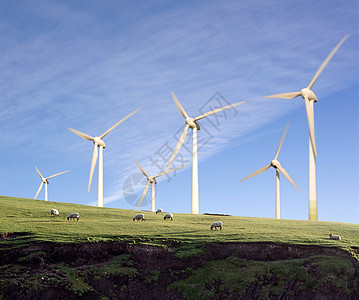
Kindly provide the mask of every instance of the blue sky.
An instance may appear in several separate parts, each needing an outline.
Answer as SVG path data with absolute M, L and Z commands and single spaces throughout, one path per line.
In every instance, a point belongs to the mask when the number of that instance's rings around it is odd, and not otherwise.
M 184 127 L 184 121 L 177 110 L 170 93 L 174 92 L 189 115 L 195 116 L 219 106 L 245 100 L 245 104 L 223 114 L 200 120 L 199 143 L 199 176 L 200 212 L 225 213 L 234 215 L 273 218 L 275 214 L 275 171 L 271 169 L 244 182 L 238 181 L 271 162 L 274 156 L 282 133 L 289 120 L 291 124 L 278 159 L 300 188 L 300 193 L 283 177 L 281 181 L 282 219 L 308 220 L 308 127 L 303 99 L 263 99 L 265 95 L 299 90 L 308 85 L 318 67 L 333 48 L 347 33 L 351 34 L 327 66 L 313 87 L 319 100 L 315 105 L 315 127 L 318 155 L 317 162 L 318 220 L 359 223 L 359 108 L 358 104 L 359 76 L 358 1 L 352 1 L 145 1 L 19 1 L 1 0 L 1 7 L 1 154 L 0 195 L 33 198 L 40 183 L 35 166 L 46 176 L 66 170 L 72 171 L 51 180 L 49 186 L 49 200 L 93 205 L 97 199 L 97 167 L 89 194 L 87 188 L 93 145 L 69 131 L 68 126 L 93 136 L 101 134 L 119 120 L 140 106 L 144 108 L 104 138 L 107 147 L 104 151 L 104 185 L 105 207 L 135 209 L 131 201 L 141 194 L 144 182 L 137 183 L 132 198 L 124 195 L 139 172 L 133 160 L 138 160 L 149 174 L 157 174 L 167 150 L 176 146 L 176 133 Z M 175 164 L 181 164 L 180 157 L 188 166 L 170 177 L 158 181 L 156 194 L 156 207 L 162 207 L 165 211 L 189 213 L 191 209 L 191 163 L 188 151 L 183 147 Z M 142 208 L 149 210 L 148 198 Z M 43 189 L 38 199 L 45 198 Z

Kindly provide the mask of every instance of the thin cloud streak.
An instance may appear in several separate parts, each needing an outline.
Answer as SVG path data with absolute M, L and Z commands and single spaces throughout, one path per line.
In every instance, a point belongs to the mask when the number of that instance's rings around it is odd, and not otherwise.
M 12 143 L 15 152 L 24 151 L 46 153 L 51 149 L 54 158 L 59 156 L 58 145 L 60 139 L 68 158 L 80 158 L 84 165 L 90 164 L 91 147 L 66 129 L 71 127 L 92 135 L 99 134 L 134 109 L 143 105 L 144 109 L 122 124 L 106 138 L 105 170 L 112 178 L 111 186 L 118 187 L 126 176 L 137 168 L 133 163 L 134 157 L 150 169 L 149 159 L 167 140 L 173 148 L 176 143 L 172 135 L 184 124 L 169 94 L 174 91 L 187 111 L 196 116 L 200 107 L 218 90 L 231 103 L 246 99 L 247 103 L 238 107 L 238 115 L 224 124 L 220 132 L 213 131 L 214 138 L 201 151 L 199 157 L 200 163 L 229 147 L 234 140 L 245 136 L 257 129 L 292 112 L 304 108 L 301 99 L 287 102 L 263 99 L 268 94 L 299 90 L 309 83 L 316 70 L 332 48 L 346 32 L 347 27 L 332 28 L 328 20 L 312 18 L 310 13 L 290 22 L 285 31 L 281 28 L 289 19 L 279 13 L 285 11 L 292 14 L 289 4 L 279 4 L 275 1 L 261 2 L 262 8 L 250 3 L 216 2 L 204 7 L 197 3 L 198 10 L 188 7 L 160 11 L 126 27 L 127 32 L 107 34 L 109 24 L 102 24 L 90 10 L 80 12 L 69 5 L 56 4 L 56 8 L 45 0 L 37 9 L 28 8 L 31 15 L 51 21 L 53 25 L 35 36 L 22 41 L 16 39 L 20 34 L 18 29 L 7 24 L 4 44 L 8 41 L 11 47 L 5 48 L 1 60 L 4 83 L 1 91 L 4 108 L 2 115 L 2 138 L 4 143 Z M 324 97 L 332 92 L 348 87 L 355 83 L 357 71 L 351 60 L 359 58 L 358 50 L 344 44 L 327 67 L 314 87 L 318 96 Z M 121 198 L 115 188 L 110 188 L 111 192 L 105 197 L 105 203 L 111 203 Z M 344 72 L 353 80 L 345 81 L 340 74 Z M 34 137 L 42 143 L 33 143 Z M 237 20 L 240 11 L 242 21 Z M 281 16 L 282 22 L 274 21 Z

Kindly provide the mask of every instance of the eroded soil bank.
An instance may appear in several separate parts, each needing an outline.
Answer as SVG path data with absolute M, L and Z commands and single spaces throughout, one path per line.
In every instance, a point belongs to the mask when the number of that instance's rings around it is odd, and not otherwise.
M 191 244 L 170 244 L 159 246 L 113 242 L 100 242 L 96 243 L 74 244 L 39 243 L 12 250 L 0 248 L 0 299 L 187 299 L 343 299 L 359 299 L 359 263 L 349 252 L 335 248 L 297 245 L 286 245 L 270 243 L 235 243 L 195 245 Z

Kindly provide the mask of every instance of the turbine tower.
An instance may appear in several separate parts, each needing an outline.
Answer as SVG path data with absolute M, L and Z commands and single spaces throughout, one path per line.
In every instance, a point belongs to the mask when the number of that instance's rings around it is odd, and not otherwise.
M 172 96 L 178 109 L 180 113 L 185 119 L 186 124 L 182 134 L 168 163 L 165 170 L 168 170 L 174 159 L 180 149 L 186 138 L 189 127 L 193 132 L 193 138 L 192 161 L 192 214 L 199 214 L 199 203 L 198 180 L 198 164 L 197 141 L 197 130 L 200 130 L 200 125 L 199 127 L 198 121 L 206 117 L 216 113 L 236 106 L 245 103 L 245 101 L 240 102 L 222 107 L 211 111 L 194 118 L 188 116 L 186 112 L 183 108 L 173 92 L 172 91 Z
M 85 140 L 89 140 L 93 141 L 94 145 L 92 160 L 91 165 L 89 181 L 88 188 L 88 192 L 90 191 L 91 183 L 95 166 L 99 155 L 98 178 L 98 194 L 97 207 L 103 207 L 103 149 L 107 147 L 102 139 L 110 132 L 123 122 L 141 109 L 141 107 L 131 113 L 119 121 L 101 135 L 97 137 L 93 137 L 91 136 L 71 128 L 68 129 L 73 132 Z
M 156 178 L 168 173 L 184 167 L 184 166 L 174 168 L 160 173 L 154 176 L 149 176 L 148 174 L 141 166 L 136 160 L 134 160 L 137 165 L 143 174 L 147 179 L 147 183 L 144 190 L 143 194 L 142 194 L 138 204 L 137 207 L 138 210 L 148 190 L 150 182 L 152 185 L 152 192 L 151 211 L 154 212 L 155 212 L 155 184 L 157 184 Z
M 279 172 L 281 172 L 292 184 L 299 192 L 300 190 L 284 168 L 281 165 L 277 159 L 285 136 L 289 126 L 289 123 L 288 123 L 282 135 L 275 157 L 271 162 L 270 164 L 257 171 L 252 174 L 241 180 L 241 182 L 249 178 L 264 172 L 271 167 L 275 168 L 276 170 L 276 219 L 280 219 L 280 181 Z
M 36 200 L 37 197 L 42 188 L 43 184 L 45 184 L 45 201 L 48 201 L 48 192 L 47 185 L 49 184 L 48 179 L 49 179 L 62 174 L 71 171 L 69 170 L 65 171 L 52 175 L 48 177 L 44 178 L 36 166 L 35 167 L 37 172 L 41 179 L 41 183 L 34 198 Z
M 300 90 L 302 91 L 277 94 L 267 96 L 264 98 L 275 98 L 292 99 L 301 96 L 305 101 L 306 110 L 309 127 L 309 220 L 314 221 L 318 221 L 317 214 L 317 198 L 316 175 L 316 162 L 317 152 L 315 140 L 314 125 L 314 103 L 318 101 L 317 97 L 312 90 L 314 84 L 323 70 L 326 66 L 333 56 L 348 37 L 350 35 L 346 35 L 336 46 L 330 53 L 321 65 L 315 74 L 313 78 L 307 87 Z

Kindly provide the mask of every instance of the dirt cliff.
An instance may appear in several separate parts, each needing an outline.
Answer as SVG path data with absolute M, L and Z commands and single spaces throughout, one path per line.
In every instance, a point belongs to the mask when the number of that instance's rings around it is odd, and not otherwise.
M 159 299 L 304 299 L 359 299 L 359 263 L 349 252 L 335 248 L 267 243 L 233 243 L 192 245 L 194 244 L 168 244 L 158 246 L 134 243 L 130 244 L 115 242 L 100 242 L 81 244 L 33 243 L 24 247 L 12 249 L 0 248 L 0 299 Z

